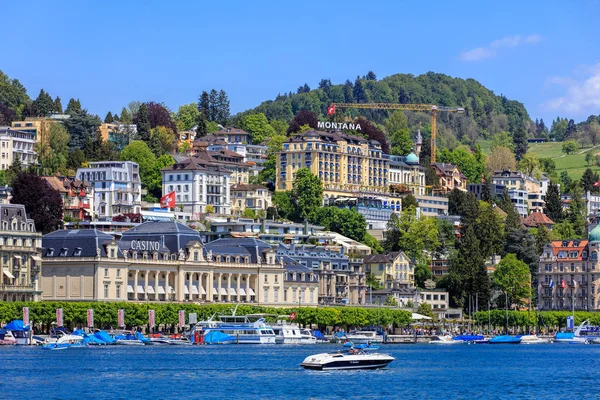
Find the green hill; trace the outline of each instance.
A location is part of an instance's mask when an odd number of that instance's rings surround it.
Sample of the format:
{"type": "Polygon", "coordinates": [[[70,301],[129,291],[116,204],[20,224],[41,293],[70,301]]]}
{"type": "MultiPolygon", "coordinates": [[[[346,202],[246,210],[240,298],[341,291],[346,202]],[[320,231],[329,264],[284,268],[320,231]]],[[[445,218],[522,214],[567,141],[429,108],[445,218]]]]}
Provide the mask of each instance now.
{"type": "Polygon", "coordinates": [[[594,166],[588,166],[585,160],[586,153],[590,153],[593,155],[600,153],[600,147],[587,148],[579,150],[576,154],[567,155],[562,152],[562,142],[549,142],[547,143],[530,144],[529,147],[528,154],[532,154],[539,158],[550,158],[555,161],[557,174],[560,175],[562,171],[566,171],[572,179],[579,180],[583,174],[586,168],[591,168],[596,172],[600,171],[600,167],[594,166]]]}

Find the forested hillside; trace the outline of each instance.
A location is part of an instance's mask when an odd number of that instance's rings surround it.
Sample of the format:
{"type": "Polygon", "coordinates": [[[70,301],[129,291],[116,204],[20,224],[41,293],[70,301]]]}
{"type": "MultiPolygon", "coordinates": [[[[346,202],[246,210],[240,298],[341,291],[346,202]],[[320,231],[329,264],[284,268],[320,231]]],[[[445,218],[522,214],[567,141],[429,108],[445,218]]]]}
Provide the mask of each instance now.
{"type": "MultiPolygon", "coordinates": [[[[479,138],[487,138],[503,131],[507,131],[513,136],[536,136],[536,125],[532,123],[526,110],[522,103],[495,94],[473,79],[465,80],[431,72],[417,76],[406,74],[397,74],[378,80],[373,72],[369,72],[366,76],[356,78],[354,82],[348,80],[343,84],[335,85],[328,79],[322,79],[317,88],[312,89],[306,84],[299,87],[295,93],[279,94],[275,100],[265,101],[257,107],[237,115],[234,119],[241,122],[245,115],[259,113],[263,113],[269,121],[280,120],[288,122],[301,110],[308,110],[324,116],[328,105],[334,102],[366,103],[371,102],[400,103],[421,103],[445,106],[463,107],[466,111],[463,115],[439,113],[438,122],[439,147],[453,148],[461,144],[474,145],[479,138]]],[[[424,113],[406,112],[411,138],[415,135],[418,126],[422,125],[422,131],[427,135],[430,130],[430,116],[424,113]]],[[[391,112],[379,110],[338,110],[349,117],[364,116],[375,123],[383,125],[391,112]]]]}

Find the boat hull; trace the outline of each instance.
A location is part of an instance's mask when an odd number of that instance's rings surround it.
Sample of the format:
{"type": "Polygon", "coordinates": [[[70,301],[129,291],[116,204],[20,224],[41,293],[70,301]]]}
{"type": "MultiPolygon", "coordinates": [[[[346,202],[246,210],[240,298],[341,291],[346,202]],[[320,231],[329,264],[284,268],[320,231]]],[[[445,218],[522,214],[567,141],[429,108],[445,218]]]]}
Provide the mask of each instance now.
{"type": "Polygon", "coordinates": [[[387,367],[392,361],[368,361],[356,364],[348,362],[341,361],[329,363],[324,365],[320,364],[302,363],[301,366],[306,369],[313,370],[319,370],[323,371],[330,370],[344,370],[367,369],[378,369],[387,367]]]}

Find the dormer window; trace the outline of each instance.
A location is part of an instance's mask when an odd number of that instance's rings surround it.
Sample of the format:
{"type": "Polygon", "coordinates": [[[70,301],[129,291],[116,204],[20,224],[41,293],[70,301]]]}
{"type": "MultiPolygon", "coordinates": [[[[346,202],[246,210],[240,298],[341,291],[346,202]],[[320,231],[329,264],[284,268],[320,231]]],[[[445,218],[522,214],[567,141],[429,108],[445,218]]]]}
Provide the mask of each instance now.
{"type": "Polygon", "coordinates": [[[53,248],[48,248],[46,256],[50,257],[54,256],[54,253],[55,249],[53,248]]]}
{"type": "Polygon", "coordinates": [[[198,251],[194,251],[194,261],[199,261],[199,253],[198,251]]]}
{"type": "Polygon", "coordinates": [[[164,253],[163,256],[163,260],[167,261],[168,259],[169,261],[169,255],[168,253],[164,253]]]}
{"type": "Polygon", "coordinates": [[[59,254],[60,257],[66,257],[68,252],[68,248],[62,248],[59,254]]]}
{"type": "Polygon", "coordinates": [[[81,256],[82,250],[82,248],[78,247],[77,247],[74,252],[73,256],[77,256],[75,257],[81,256]]]}

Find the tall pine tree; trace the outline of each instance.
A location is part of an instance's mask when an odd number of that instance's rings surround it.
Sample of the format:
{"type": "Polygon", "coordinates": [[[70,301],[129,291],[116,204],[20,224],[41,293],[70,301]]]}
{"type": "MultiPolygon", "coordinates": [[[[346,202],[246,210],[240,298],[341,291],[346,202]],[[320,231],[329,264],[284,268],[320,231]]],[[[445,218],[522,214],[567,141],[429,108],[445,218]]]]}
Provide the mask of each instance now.
{"type": "Polygon", "coordinates": [[[62,104],[61,102],[61,98],[57,96],[54,101],[53,106],[53,112],[60,114],[64,113],[63,112],[62,104]]]}
{"type": "Polygon", "coordinates": [[[138,111],[136,125],[137,123],[137,129],[138,137],[142,140],[146,142],[150,141],[150,131],[151,127],[149,119],[149,114],[147,104],[143,102],[140,106],[138,111]]]}
{"type": "Polygon", "coordinates": [[[210,111],[209,112],[210,105],[209,94],[205,91],[203,91],[199,99],[197,106],[198,111],[203,114],[205,119],[208,119],[210,111]]]}
{"type": "Polygon", "coordinates": [[[546,195],[545,200],[545,208],[544,212],[553,222],[558,223],[563,220],[563,215],[562,202],[558,185],[550,181],[546,195]]]}
{"type": "Polygon", "coordinates": [[[105,123],[113,123],[114,121],[114,119],[112,113],[109,111],[105,117],[104,122],[105,123]]]}

